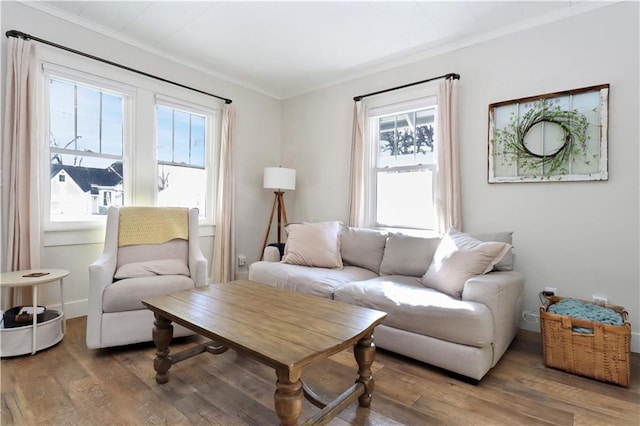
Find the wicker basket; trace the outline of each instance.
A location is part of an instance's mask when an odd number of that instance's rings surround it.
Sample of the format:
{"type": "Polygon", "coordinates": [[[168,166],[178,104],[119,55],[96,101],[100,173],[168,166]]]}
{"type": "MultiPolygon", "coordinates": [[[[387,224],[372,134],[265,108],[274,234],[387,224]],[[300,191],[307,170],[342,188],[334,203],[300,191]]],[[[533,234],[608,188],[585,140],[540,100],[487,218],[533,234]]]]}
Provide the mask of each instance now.
{"type": "Polygon", "coordinates": [[[540,309],[540,315],[543,350],[545,365],[572,373],[628,387],[630,379],[630,351],[631,329],[627,312],[623,307],[612,305],[604,306],[622,314],[624,324],[620,326],[609,325],[555,314],[547,312],[549,306],[560,301],[563,297],[551,296],[540,309]],[[573,331],[573,327],[581,327],[593,330],[593,334],[578,333],[573,331]]]}

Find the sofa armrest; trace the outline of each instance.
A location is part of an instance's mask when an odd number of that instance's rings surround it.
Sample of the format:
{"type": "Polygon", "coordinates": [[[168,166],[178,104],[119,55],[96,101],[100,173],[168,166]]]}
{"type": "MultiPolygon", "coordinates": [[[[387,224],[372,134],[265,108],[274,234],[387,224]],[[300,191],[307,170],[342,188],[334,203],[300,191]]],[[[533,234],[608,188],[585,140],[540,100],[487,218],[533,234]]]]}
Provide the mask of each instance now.
{"type": "Polygon", "coordinates": [[[191,277],[194,281],[196,287],[205,286],[208,282],[207,269],[208,271],[208,262],[204,255],[201,252],[189,259],[190,270],[191,272],[191,277]],[[195,270],[195,273],[192,272],[195,270]]]}
{"type": "Polygon", "coordinates": [[[280,257],[280,252],[278,248],[276,247],[271,246],[267,246],[264,250],[263,255],[263,259],[264,261],[273,262],[278,262],[281,260],[280,257]]]}
{"type": "Polygon", "coordinates": [[[462,295],[462,300],[477,302],[486,305],[492,313],[494,324],[494,349],[493,366],[500,359],[515,336],[519,327],[522,308],[522,302],[524,286],[524,277],[521,273],[513,271],[503,272],[492,272],[472,278],[466,281],[462,295]]]}

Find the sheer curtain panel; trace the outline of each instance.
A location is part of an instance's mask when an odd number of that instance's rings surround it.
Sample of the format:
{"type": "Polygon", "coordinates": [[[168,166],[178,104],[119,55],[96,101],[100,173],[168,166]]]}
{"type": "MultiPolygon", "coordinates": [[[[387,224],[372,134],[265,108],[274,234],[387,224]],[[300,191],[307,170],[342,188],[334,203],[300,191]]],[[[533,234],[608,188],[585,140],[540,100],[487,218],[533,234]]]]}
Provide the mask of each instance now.
{"type": "Polygon", "coordinates": [[[364,211],[365,211],[364,200],[365,146],[365,134],[364,130],[365,120],[365,108],[362,101],[354,101],[351,155],[350,182],[349,203],[349,225],[356,227],[365,226],[365,222],[364,211]]]}
{"type": "Polygon", "coordinates": [[[222,115],[222,130],[219,161],[219,171],[215,221],[215,232],[211,270],[211,281],[218,283],[231,281],[235,279],[235,222],[234,218],[235,212],[235,183],[233,145],[233,130],[235,115],[235,108],[229,104],[224,104],[222,115]]]}
{"type": "MultiPolygon", "coordinates": [[[[42,166],[40,162],[37,136],[36,75],[36,48],[30,41],[12,37],[7,40],[7,69],[5,100],[5,116],[3,137],[2,166],[2,204],[5,257],[5,266],[8,271],[40,268],[41,258],[41,214],[39,183],[42,166]]],[[[31,291],[26,289],[3,293],[2,308],[31,303],[31,291]]]]}
{"type": "Polygon", "coordinates": [[[456,110],[457,106],[457,80],[447,78],[440,83],[438,101],[439,108],[438,121],[439,138],[437,144],[437,185],[436,204],[438,223],[438,232],[443,235],[449,228],[454,227],[458,229],[462,227],[459,172],[456,110]]]}

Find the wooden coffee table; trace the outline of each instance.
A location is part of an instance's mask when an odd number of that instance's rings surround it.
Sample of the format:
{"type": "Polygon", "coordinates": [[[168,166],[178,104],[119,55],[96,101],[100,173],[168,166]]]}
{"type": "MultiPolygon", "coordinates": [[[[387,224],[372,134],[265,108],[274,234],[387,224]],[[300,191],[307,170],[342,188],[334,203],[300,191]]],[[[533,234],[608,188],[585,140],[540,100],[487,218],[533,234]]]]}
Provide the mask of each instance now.
{"type": "Polygon", "coordinates": [[[157,383],[167,383],[171,365],[203,352],[221,353],[230,348],[254,358],[275,369],[277,378],[275,397],[275,410],[283,426],[297,424],[305,398],[321,410],[304,424],[326,423],[357,398],[361,407],[369,407],[374,386],[371,368],[375,355],[373,330],[386,317],[386,313],[280,289],[262,284],[242,280],[224,284],[217,284],[148,299],[141,302],[155,314],[153,337],[157,352],[154,362],[157,383]],[[350,346],[354,346],[354,355],[359,367],[355,383],[332,402],[325,405],[302,381],[302,367],[342,351],[350,346]],[[171,356],[169,346],[172,337],[172,321],[209,338],[213,341],[171,356]]]}

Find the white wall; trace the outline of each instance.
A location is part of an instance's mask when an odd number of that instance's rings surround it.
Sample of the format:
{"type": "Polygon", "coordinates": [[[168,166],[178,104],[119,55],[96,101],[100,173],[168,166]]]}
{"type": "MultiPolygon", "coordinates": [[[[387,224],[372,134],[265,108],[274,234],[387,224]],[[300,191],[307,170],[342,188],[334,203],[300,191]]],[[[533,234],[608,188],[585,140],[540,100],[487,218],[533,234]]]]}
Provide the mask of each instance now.
{"type": "MultiPolygon", "coordinates": [[[[639,61],[638,2],[625,2],[602,8],[598,10],[461,49],[287,100],[283,102],[283,162],[298,170],[298,187],[292,197],[290,220],[348,220],[348,182],[353,96],[453,72],[459,73],[459,132],[464,231],[513,230],[516,256],[516,268],[526,276],[525,309],[537,311],[539,304],[538,293],[546,286],[557,287],[561,296],[589,299],[595,293],[608,295],[610,303],[626,306],[635,335],[631,341],[635,352],[640,352],[640,333],[639,214],[639,61]],[[609,180],[605,182],[571,182],[487,184],[487,155],[488,105],[494,102],[594,85],[610,83],[609,124],[609,180]]],[[[539,330],[539,326],[522,323],[523,328],[539,330]]]]}
{"type": "MultiPolygon", "coordinates": [[[[2,58],[6,58],[6,30],[14,29],[64,45],[178,82],[232,99],[236,110],[236,122],[234,136],[236,160],[237,210],[237,250],[251,259],[257,259],[271,201],[271,194],[262,189],[262,169],[279,163],[280,146],[281,110],[280,101],[155,55],[61,19],[56,18],[23,4],[3,1],[0,5],[2,32],[1,42],[2,58]]],[[[88,265],[101,254],[104,230],[93,230],[87,239],[87,233],[47,232],[45,238],[46,244],[42,266],[68,269],[71,273],[65,281],[64,295],[69,317],[85,315],[88,290],[88,265]]],[[[201,244],[205,255],[210,261],[213,241],[213,236],[201,237],[201,244]]],[[[55,287],[51,286],[44,298],[45,302],[54,304],[58,303],[55,287]]],[[[4,62],[2,72],[3,94],[6,72],[4,62]]]]}

